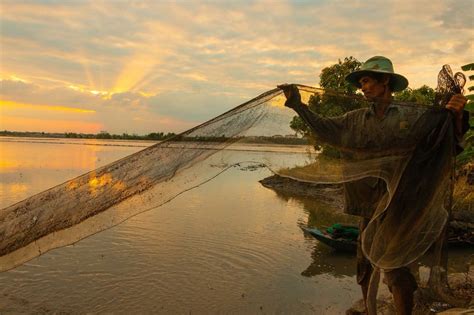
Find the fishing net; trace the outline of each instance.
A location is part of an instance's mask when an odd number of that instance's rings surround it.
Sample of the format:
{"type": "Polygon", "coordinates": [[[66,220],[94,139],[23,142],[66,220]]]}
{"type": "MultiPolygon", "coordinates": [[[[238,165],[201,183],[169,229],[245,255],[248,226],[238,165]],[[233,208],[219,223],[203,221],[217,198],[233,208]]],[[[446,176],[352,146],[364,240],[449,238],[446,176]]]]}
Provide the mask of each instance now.
{"type": "MultiPolygon", "coordinates": [[[[373,104],[359,96],[348,95],[301,85],[297,85],[304,101],[347,104],[347,110],[359,109],[334,118],[316,116],[307,110],[298,114],[311,126],[319,144],[331,145],[341,153],[340,158],[329,158],[323,153],[330,147],[321,147],[296,134],[289,126],[296,112],[284,106],[285,98],[280,89],[273,89],[213,119],[172,138],[47,190],[1,210],[0,215],[0,270],[8,270],[44,253],[51,249],[67,245],[120,223],[133,216],[160,206],[186,191],[206,182],[235,165],[264,165],[276,174],[305,182],[324,183],[344,183],[347,192],[361,193],[354,188],[359,186],[380,187],[370,203],[372,219],[363,235],[363,250],[372,263],[380,268],[389,269],[403,266],[419,258],[440,234],[448,217],[447,204],[450,194],[450,178],[454,143],[452,118],[450,113],[441,107],[397,102],[390,104],[396,118],[390,119],[385,127],[392,132],[374,132],[358,127],[358,120],[368,116],[373,104]]],[[[350,204],[351,196],[346,195],[346,203],[350,204]]]]}

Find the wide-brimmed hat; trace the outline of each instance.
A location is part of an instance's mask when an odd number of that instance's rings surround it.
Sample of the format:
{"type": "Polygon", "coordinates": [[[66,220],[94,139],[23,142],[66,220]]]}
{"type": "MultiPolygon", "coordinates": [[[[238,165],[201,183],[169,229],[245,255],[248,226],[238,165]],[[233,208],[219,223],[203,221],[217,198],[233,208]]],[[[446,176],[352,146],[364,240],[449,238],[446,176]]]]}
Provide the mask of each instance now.
{"type": "Polygon", "coordinates": [[[359,80],[365,75],[372,73],[377,73],[390,74],[392,78],[390,81],[392,90],[395,92],[404,90],[408,85],[408,80],[403,76],[394,72],[393,65],[391,61],[387,58],[382,56],[374,56],[361,65],[361,68],[358,70],[353,72],[346,76],[346,80],[355,86],[359,88],[361,87],[359,80]]]}

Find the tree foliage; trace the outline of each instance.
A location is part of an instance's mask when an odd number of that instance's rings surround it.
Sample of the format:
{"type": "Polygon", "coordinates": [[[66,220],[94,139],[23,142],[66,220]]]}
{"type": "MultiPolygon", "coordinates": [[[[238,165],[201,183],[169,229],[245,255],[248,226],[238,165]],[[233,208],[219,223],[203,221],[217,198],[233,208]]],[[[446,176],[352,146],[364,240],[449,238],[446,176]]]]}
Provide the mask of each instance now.
{"type": "MultiPolygon", "coordinates": [[[[348,83],[345,78],[348,74],[360,68],[361,62],[351,56],[338,61],[336,64],[323,68],[319,76],[320,80],[320,86],[326,90],[339,92],[343,94],[356,94],[357,88],[348,83]]],[[[323,94],[313,95],[309,99],[308,107],[314,112],[321,115],[330,117],[339,116],[348,111],[356,109],[361,107],[361,102],[328,93],[323,94]]],[[[309,138],[311,143],[313,143],[317,149],[322,149],[324,155],[331,157],[339,157],[340,155],[337,150],[326,145],[320,146],[317,143],[317,139],[299,116],[295,116],[290,123],[290,127],[298,134],[302,135],[309,138]]]]}
{"type": "Polygon", "coordinates": [[[337,64],[327,67],[322,69],[320,76],[320,86],[325,89],[329,89],[336,90],[349,94],[353,94],[356,92],[357,88],[353,86],[346,81],[345,78],[347,75],[359,69],[362,63],[352,56],[351,56],[349,57],[345,57],[343,61],[339,59],[337,64]]]}
{"type": "MultiPolygon", "coordinates": [[[[467,106],[470,111],[474,110],[474,93],[469,93],[471,94],[466,95],[469,101],[468,106],[467,106]]],[[[461,67],[462,70],[466,72],[470,72],[474,71],[474,63],[469,63],[471,64],[467,64],[461,67]]],[[[474,74],[473,76],[472,74],[468,76],[469,80],[474,83],[474,74]]],[[[474,86],[471,86],[467,88],[469,92],[474,92],[474,86]]]]}
{"type": "MultiPolygon", "coordinates": [[[[465,141],[464,142],[464,150],[457,158],[458,165],[469,163],[474,161],[474,100],[474,94],[472,93],[465,96],[468,98],[468,102],[465,108],[466,110],[470,111],[470,118],[469,122],[470,124],[470,128],[467,132],[464,137],[465,141]]],[[[470,72],[474,71],[474,63],[470,63],[461,67],[464,72],[470,72]]],[[[474,75],[469,75],[468,77],[471,82],[474,83],[474,75]]],[[[473,86],[468,88],[468,91],[472,91],[473,86]]]]}
{"type": "Polygon", "coordinates": [[[462,70],[465,71],[474,71],[474,63],[470,63],[468,64],[467,64],[461,67],[462,70]]]}
{"type": "MultiPolygon", "coordinates": [[[[345,57],[343,61],[339,60],[337,64],[322,69],[320,76],[320,86],[327,90],[332,90],[351,95],[356,94],[357,88],[348,83],[344,78],[350,73],[359,69],[362,64],[358,60],[351,56],[349,57],[345,57]]],[[[351,100],[328,94],[324,94],[311,97],[308,104],[311,110],[319,114],[326,116],[338,116],[343,114],[348,111],[356,109],[360,107],[361,103],[355,100],[351,100]]]]}
{"type": "MultiPolygon", "coordinates": [[[[349,84],[345,79],[348,74],[360,68],[361,64],[358,60],[351,56],[338,61],[338,63],[324,68],[319,75],[321,87],[327,90],[333,90],[347,94],[357,94],[357,88],[349,84]]],[[[348,111],[360,108],[364,102],[348,99],[326,94],[311,96],[308,105],[312,111],[323,116],[332,117],[341,115],[348,111]]],[[[423,84],[420,88],[415,89],[409,88],[394,94],[394,99],[399,101],[412,102],[429,105],[434,103],[435,97],[435,89],[423,84]]],[[[317,139],[312,135],[310,130],[299,116],[295,116],[290,123],[290,126],[296,133],[309,138],[312,143],[317,143],[317,139]]],[[[472,125],[473,118],[471,114],[471,129],[466,135],[466,142],[467,146],[465,152],[457,158],[461,160],[469,160],[474,153],[473,145],[474,139],[472,125]]],[[[326,155],[334,157],[339,156],[336,150],[326,146],[321,146],[326,155]]],[[[474,103],[474,95],[468,95],[469,102],[466,108],[470,110],[474,103]]],[[[470,71],[474,70],[474,64],[471,63],[462,67],[463,71],[470,71]]],[[[469,76],[470,81],[474,81],[473,76],[469,76]]]]}
{"type": "Polygon", "coordinates": [[[433,104],[435,99],[435,90],[427,85],[424,85],[417,89],[408,88],[400,92],[394,93],[394,99],[400,101],[408,102],[412,102],[429,105],[433,104]]]}
{"type": "MultiPolygon", "coordinates": [[[[320,86],[325,89],[341,92],[345,94],[355,94],[357,89],[348,83],[345,78],[348,74],[360,68],[361,64],[356,58],[350,56],[338,61],[336,64],[323,68],[319,76],[320,80],[320,86]]],[[[350,110],[356,109],[360,106],[357,101],[349,102],[345,99],[341,99],[340,97],[327,95],[314,95],[310,97],[308,105],[313,112],[326,116],[338,116],[350,110]]],[[[301,119],[300,117],[295,116],[290,123],[290,127],[298,134],[312,137],[309,129],[301,119]]]]}

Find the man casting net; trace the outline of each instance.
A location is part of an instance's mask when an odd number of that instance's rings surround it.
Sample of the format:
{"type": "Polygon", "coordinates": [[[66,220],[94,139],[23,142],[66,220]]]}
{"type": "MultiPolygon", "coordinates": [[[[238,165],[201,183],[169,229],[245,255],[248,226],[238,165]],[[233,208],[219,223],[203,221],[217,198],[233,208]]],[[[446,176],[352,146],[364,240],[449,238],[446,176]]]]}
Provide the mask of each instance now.
{"type": "Polygon", "coordinates": [[[454,117],[444,106],[446,102],[457,112],[462,112],[451,97],[456,91],[457,84],[445,91],[447,101],[441,106],[423,106],[419,104],[397,103],[390,98],[392,92],[406,87],[406,83],[386,67],[386,61],[379,59],[366,63],[366,72],[358,72],[354,84],[364,86],[371,82],[361,82],[369,70],[388,69],[378,78],[367,77],[391,88],[381,94],[374,90],[365,98],[299,85],[287,85],[267,92],[207,122],[168,140],[64,183],[6,208],[0,212],[0,270],[8,270],[51,249],[66,245],[113,226],[137,214],[160,206],[178,195],[211,179],[237,163],[249,163],[264,164],[276,174],[302,181],[318,183],[345,183],[346,212],[359,215],[365,218],[361,243],[363,264],[385,270],[398,272],[425,253],[442,232],[448,217],[452,164],[457,143],[465,129],[458,122],[460,116],[454,117]],[[289,126],[295,113],[287,107],[295,109],[317,137],[318,142],[332,146],[340,152],[341,158],[336,159],[322,158],[319,150],[302,138],[287,137],[292,131],[289,126]],[[361,108],[336,118],[321,117],[311,113],[303,103],[311,97],[347,105],[347,109],[361,108]],[[269,154],[257,148],[263,144],[268,148],[275,144],[286,144],[294,149],[293,156],[269,154]],[[238,150],[255,150],[252,159],[241,161],[238,150]]]}

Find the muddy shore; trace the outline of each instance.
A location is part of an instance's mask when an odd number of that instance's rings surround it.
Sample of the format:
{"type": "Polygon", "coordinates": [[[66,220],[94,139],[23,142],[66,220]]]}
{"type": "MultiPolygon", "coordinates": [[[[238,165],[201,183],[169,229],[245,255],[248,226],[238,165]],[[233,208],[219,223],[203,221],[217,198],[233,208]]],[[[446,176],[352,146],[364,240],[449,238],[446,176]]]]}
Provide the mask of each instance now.
{"type": "MultiPolygon", "coordinates": [[[[473,173],[473,169],[459,173],[456,179],[454,196],[455,200],[449,226],[450,237],[461,239],[466,242],[467,246],[474,244],[474,210],[472,206],[472,196],[474,189],[473,173]]],[[[457,296],[463,297],[471,301],[462,308],[455,308],[451,305],[433,300],[427,297],[423,292],[429,290],[428,284],[421,282],[420,288],[415,295],[415,305],[414,314],[465,314],[464,312],[474,311],[474,267],[472,263],[467,274],[461,273],[449,274],[449,285],[453,293],[457,296]]],[[[342,185],[336,184],[326,185],[302,182],[288,178],[285,178],[277,175],[273,175],[260,181],[263,186],[273,190],[289,198],[294,197],[312,198],[326,202],[342,211],[344,199],[342,185]]],[[[395,314],[395,309],[391,295],[386,293],[381,295],[377,301],[378,314],[395,314]]],[[[364,307],[362,300],[355,302],[352,308],[353,314],[363,314],[364,307]]],[[[424,272],[420,269],[420,274],[424,272]]]]}
{"type": "MultiPolygon", "coordinates": [[[[450,220],[450,237],[459,239],[474,245],[474,209],[473,205],[474,191],[474,182],[468,180],[474,175],[474,166],[472,172],[464,172],[457,176],[455,184],[454,199],[455,200],[450,220]]],[[[343,187],[341,184],[319,184],[299,181],[289,178],[274,175],[263,179],[259,182],[264,186],[288,197],[296,197],[313,198],[328,203],[332,206],[342,211],[344,202],[343,187]]]]}

